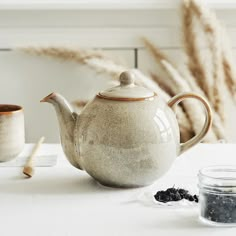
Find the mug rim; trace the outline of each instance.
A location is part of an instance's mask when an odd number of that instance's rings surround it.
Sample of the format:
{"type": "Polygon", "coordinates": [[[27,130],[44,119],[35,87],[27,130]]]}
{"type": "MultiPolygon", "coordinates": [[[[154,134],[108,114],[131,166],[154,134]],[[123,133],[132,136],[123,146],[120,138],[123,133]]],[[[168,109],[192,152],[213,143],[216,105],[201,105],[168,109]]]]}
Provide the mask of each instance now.
{"type": "Polygon", "coordinates": [[[10,104],[0,104],[0,115],[5,115],[19,112],[23,111],[23,107],[18,105],[10,104]],[[4,107],[8,107],[8,109],[4,110],[1,109],[4,107]]]}

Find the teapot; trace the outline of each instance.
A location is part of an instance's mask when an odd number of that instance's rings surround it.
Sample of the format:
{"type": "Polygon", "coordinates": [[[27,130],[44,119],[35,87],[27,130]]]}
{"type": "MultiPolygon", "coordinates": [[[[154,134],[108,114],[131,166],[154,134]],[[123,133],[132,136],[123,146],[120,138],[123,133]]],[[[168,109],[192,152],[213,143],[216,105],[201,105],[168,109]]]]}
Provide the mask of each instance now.
{"type": "Polygon", "coordinates": [[[97,181],[103,185],[113,187],[140,187],[152,184],[157,179],[169,170],[175,158],[201,141],[207,133],[211,126],[212,122],[212,114],[211,109],[208,103],[203,97],[193,93],[182,93],[175,96],[166,104],[159,95],[141,86],[135,85],[135,74],[130,71],[126,71],[121,74],[119,79],[120,85],[98,93],[83,109],[79,115],[73,111],[70,105],[62,95],[55,93],[51,93],[40,101],[51,103],[55,108],[59,123],[62,147],[67,158],[72,165],[80,170],[84,170],[97,181]],[[191,139],[184,143],[180,143],[180,131],[174,111],[170,108],[187,98],[193,98],[199,100],[203,105],[206,117],[204,125],[201,131],[191,139]]]}

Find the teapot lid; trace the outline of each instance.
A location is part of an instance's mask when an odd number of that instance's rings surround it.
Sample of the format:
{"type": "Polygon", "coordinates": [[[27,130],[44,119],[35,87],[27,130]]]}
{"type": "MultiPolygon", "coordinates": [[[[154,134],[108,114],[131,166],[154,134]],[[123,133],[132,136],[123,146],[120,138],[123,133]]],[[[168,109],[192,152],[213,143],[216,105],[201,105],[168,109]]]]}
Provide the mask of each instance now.
{"type": "Polygon", "coordinates": [[[114,87],[104,91],[100,92],[99,92],[97,96],[106,99],[110,100],[129,101],[136,101],[143,100],[151,98],[156,95],[155,93],[151,91],[146,88],[134,84],[135,80],[135,76],[133,72],[131,71],[126,71],[121,73],[119,78],[120,84],[120,85],[114,87]]]}

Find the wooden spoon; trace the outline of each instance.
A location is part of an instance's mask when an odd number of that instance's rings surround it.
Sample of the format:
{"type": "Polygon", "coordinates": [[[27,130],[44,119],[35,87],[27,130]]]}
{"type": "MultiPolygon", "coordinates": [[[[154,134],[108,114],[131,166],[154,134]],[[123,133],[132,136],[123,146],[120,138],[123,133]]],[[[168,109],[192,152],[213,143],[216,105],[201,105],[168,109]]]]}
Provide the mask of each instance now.
{"type": "Polygon", "coordinates": [[[44,142],[45,137],[41,137],[37,143],[34,147],[34,148],[24,167],[23,169],[23,173],[28,177],[31,178],[33,176],[34,172],[33,160],[35,156],[35,155],[43,142],[44,142]]]}

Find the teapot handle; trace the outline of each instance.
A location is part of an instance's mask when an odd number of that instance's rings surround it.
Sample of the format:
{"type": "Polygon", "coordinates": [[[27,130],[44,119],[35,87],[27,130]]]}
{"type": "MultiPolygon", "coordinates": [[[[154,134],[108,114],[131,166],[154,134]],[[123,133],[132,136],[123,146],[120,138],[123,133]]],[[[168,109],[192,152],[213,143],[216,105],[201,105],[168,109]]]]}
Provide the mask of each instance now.
{"type": "Polygon", "coordinates": [[[205,115],[206,116],[204,125],[202,129],[199,133],[189,140],[187,142],[183,143],[180,144],[180,151],[179,155],[181,154],[192,147],[200,142],[205,136],[209,130],[212,124],[212,112],[209,104],[206,100],[206,99],[201,96],[194,93],[182,93],[175,96],[169,100],[168,105],[171,108],[176,105],[182,101],[187,98],[193,98],[198,100],[202,103],[204,107],[205,115]]]}

